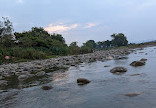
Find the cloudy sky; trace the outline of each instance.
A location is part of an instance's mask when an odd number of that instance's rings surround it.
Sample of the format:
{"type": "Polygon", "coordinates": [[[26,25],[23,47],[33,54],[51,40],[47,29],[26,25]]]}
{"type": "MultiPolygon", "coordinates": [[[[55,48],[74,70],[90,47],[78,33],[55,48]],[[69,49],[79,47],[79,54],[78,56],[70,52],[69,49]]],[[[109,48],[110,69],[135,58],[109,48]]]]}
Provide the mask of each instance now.
{"type": "Polygon", "coordinates": [[[50,33],[61,33],[66,40],[68,44],[73,41],[77,41],[80,45],[87,40],[92,39],[96,41],[101,41],[105,40],[110,39],[110,35],[114,33],[124,33],[127,37],[130,42],[139,42],[151,40],[156,40],[156,0],[0,0],[0,17],[7,16],[13,23],[15,30],[16,31],[20,32],[24,31],[29,30],[33,27],[43,27],[50,33]]]}

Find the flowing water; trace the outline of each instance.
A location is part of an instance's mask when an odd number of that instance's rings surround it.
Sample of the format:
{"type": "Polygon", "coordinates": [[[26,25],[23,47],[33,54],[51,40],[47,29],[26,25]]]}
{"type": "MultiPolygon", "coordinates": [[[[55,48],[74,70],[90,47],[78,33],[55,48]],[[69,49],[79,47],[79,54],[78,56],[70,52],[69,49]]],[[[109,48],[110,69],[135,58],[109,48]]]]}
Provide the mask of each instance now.
{"type": "Polygon", "coordinates": [[[53,89],[46,91],[42,90],[40,86],[33,87],[24,89],[17,92],[11,97],[0,102],[0,107],[5,108],[156,108],[156,51],[155,47],[150,47],[143,50],[137,50],[137,54],[136,52],[130,54],[124,59],[115,60],[111,60],[104,62],[99,61],[91,63],[83,63],[75,67],[71,67],[68,71],[61,73],[53,73],[53,81],[45,85],[50,85],[54,87],[53,89]],[[109,72],[114,66],[124,66],[129,70],[125,74],[115,75],[109,72]],[[137,67],[133,67],[128,65],[133,61],[142,59],[140,58],[146,58],[148,59],[145,66],[137,67]],[[81,86],[77,85],[76,78],[85,78],[90,79],[91,83],[81,86]],[[124,96],[128,93],[136,93],[141,94],[137,96],[133,97],[124,96]],[[104,67],[104,65],[110,65],[110,67],[104,67]]]}

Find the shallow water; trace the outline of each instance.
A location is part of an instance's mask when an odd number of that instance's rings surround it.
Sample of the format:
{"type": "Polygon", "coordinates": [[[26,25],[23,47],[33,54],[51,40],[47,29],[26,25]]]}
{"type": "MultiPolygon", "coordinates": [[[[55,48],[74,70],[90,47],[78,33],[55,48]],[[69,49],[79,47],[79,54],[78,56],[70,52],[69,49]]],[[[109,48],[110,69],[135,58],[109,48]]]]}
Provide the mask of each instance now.
{"type": "Polygon", "coordinates": [[[68,71],[61,73],[54,73],[52,77],[53,81],[45,85],[50,85],[54,87],[54,88],[48,91],[43,91],[40,86],[28,88],[15,92],[15,95],[7,99],[0,102],[0,107],[5,108],[156,108],[156,55],[156,51],[155,47],[150,47],[143,50],[137,50],[137,54],[133,53],[127,55],[127,59],[113,60],[102,62],[99,61],[91,63],[83,63],[76,67],[71,67],[68,71]],[[124,66],[129,70],[125,74],[119,75],[115,75],[109,72],[114,66],[124,66]],[[133,67],[129,65],[132,61],[136,60],[140,60],[142,58],[147,58],[148,60],[145,66],[137,67],[133,67]],[[92,82],[83,86],[79,86],[76,82],[77,78],[88,78],[92,82]],[[140,95],[133,97],[128,97],[124,95],[128,93],[139,93],[140,95]],[[110,67],[104,67],[104,65],[110,65],[110,67]],[[136,73],[138,75],[132,75],[136,73]],[[143,52],[145,53],[138,53],[143,52]]]}

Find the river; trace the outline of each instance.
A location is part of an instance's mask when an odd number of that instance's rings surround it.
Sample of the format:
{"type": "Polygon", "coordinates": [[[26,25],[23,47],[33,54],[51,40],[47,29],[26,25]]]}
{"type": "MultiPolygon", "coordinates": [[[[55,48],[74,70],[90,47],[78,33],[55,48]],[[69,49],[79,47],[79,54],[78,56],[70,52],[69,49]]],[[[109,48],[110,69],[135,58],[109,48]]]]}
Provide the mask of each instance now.
{"type": "Polygon", "coordinates": [[[156,108],[156,51],[156,47],[149,47],[142,50],[138,50],[128,55],[123,59],[111,60],[103,62],[98,61],[90,63],[82,63],[79,65],[70,67],[66,72],[58,73],[53,73],[52,81],[46,85],[50,85],[54,87],[53,89],[46,91],[41,89],[42,85],[29,88],[26,88],[22,90],[10,90],[16,93],[12,96],[7,98],[0,102],[0,108],[156,108]],[[127,68],[129,70],[125,74],[117,75],[110,73],[110,69],[117,66],[122,66],[127,68]],[[129,65],[132,61],[139,60],[142,58],[147,58],[146,65],[138,67],[133,67],[129,65]],[[89,84],[81,86],[77,85],[77,78],[86,78],[91,81],[89,84]],[[132,97],[124,96],[128,93],[138,93],[138,96],[132,97]],[[106,65],[110,65],[110,67],[103,67],[106,65]]]}

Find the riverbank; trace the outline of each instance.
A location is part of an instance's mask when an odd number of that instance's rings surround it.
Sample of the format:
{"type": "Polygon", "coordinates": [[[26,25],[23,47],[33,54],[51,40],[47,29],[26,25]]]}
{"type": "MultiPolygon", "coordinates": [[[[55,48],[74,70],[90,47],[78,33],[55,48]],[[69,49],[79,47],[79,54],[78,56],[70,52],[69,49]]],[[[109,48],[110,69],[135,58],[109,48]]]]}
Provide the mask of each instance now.
{"type": "Polygon", "coordinates": [[[124,49],[115,49],[104,51],[97,51],[93,53],[79,55],[69,56],[64,56],[56,58],[47,59],[43,60],[36,60],[29,62],[24,62],[13,64],[8,64],[0,65],[0,89],[16,88],[20,89],[22,88],[34,86],[46,83],[50,81],[51,81],[51,77],[53,72],[58,71],[58,72],[62,72],[69,68],[71,66],[75,66],[81,63],[86,62],[103,61],[110,60],[116,58],[120,58],[120,56],[123,56],[130,53],[130,50],[126,48],[124,49]]]}
{"type": "Polygon", "coordinates": [[[21,89],[0,90],[0,107],[13,108],[27,108],[31,107],[36,108],[41,107],[46,108],[53,107],[57,108],[68,107],[74,107],[78,108],[83,107],[83,108],[88,107],[107,107],[114,108],[114,106],[119,107],[124,107],[129,108],[138,106],[138,108],[146,108],[150,106],[151,108],[155,108],[156,104],[155,103],[156,90],[154,85],[156,82],[155,66],[156,56],[156,47],[149,47],[145,48],[140,48],[134,49],[134,51],[128,55],[117,57],[112,60],[105,60],[104,62],[98,61],[89,63],[85,62],[75,66],[68,66],[70,67],[67,71],[60,70],[52,72],[46,73],[52,76],[47,78],[52,80],[46,84],[42,84],[38,86],[21,89]],[[127,68],[127,72],[120,74],[116,74],[109,72],[112,68],[120,66],[127,68]],[[146,65],[142,66],[136,67],[129,65],[134,61],[139,60],[142,58],[147,58],[146,65]],[[90,83],[82,86],[77,84],[77,79],[84,78],[89,79],[90,83]],[[47,91],[41,89],[46,86],[50,87],[52,88],[47,91]],[[107,65],[108,67],[103,67],[107,65]]]}

